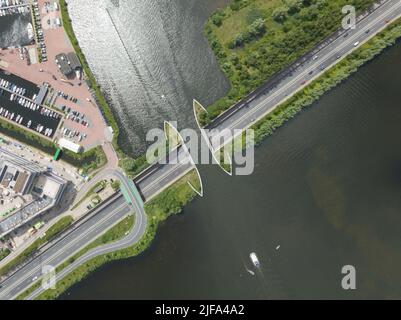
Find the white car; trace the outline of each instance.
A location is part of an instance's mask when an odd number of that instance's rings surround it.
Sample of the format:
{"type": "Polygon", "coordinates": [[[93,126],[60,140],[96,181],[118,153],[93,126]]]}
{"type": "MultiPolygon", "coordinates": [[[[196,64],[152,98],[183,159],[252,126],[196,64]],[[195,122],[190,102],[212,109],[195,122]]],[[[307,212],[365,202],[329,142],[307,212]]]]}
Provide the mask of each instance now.
{"type": "Polygon", "coordinates": [[[354,43],[354,45],[355,47],[359,45],[359,41],[358,41],[354,43]]]}

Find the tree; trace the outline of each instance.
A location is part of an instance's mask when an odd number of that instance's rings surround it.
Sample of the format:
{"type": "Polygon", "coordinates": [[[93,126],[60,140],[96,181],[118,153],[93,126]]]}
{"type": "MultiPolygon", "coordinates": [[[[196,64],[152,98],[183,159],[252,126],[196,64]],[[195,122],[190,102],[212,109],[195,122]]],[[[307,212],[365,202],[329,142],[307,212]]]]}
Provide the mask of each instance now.
{"type": "Polygon", "coordinates": [[[234,45],[235,47],[242,46],[244,43],[244,35],[241,33],[237,35],[234,40],[234,45]]]}
{"type": "Polygon", "coordinates": [[[286,7],[282,6],[283,7],[279,7],[273,11],[272,16],[272,17],[275,21],[279,23],[283,23],[287,18],[288,17],[287,12],[288,14],[288,10],[286,7]]]}
{"type": "Polygon", "coordinates": [[[220,26],[221,26],[223,21],[224,15],[224,11],[220,10],[218,10],[211,18],[211,19],[213,23],[214,24],[219,27],[220,26]]]}
{"type": "Polygon", "coordinates": [[[114,180],[111,185],[112,188],[114,188],[112,189],[116,191],[120,189],[120,184],[121,184],[119,180],[114,180]]]}
{"type": "Polygon", "coordinates": [[[292,15],[299,12],[302,7],[302,2],[298,0],[286,0],[286,3],[288,7],[288,14],[292,15]]]}
{"type": "Polygon", "coordinates": [[[230,8],[234,11],[238,11],[241,7],[241,0],[235,0],[230,4],[230,8]]]}
{"type": "Polygon", "coordinates": [[[265,20],[261,18],[257,18],[248,28],[248,33],[250,37],[250,39],[253,39],[262,35],[266,32],[266,29],[265,20]]]}

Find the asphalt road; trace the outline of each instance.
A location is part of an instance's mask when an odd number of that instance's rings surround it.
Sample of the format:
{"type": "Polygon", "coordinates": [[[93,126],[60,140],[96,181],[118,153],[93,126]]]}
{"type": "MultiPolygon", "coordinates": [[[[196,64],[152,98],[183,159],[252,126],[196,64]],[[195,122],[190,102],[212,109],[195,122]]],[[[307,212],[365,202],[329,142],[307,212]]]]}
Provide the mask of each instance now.
{"type": "MultiPolygon", "coordinates": [[[[124,184],[133,203],[133,207],[127,204],[123,196],[120,196],[115,200],[100,206],[97,213],[85,223],[81,225],[49,248],[20,269],[10,277],[1,283],[0,294],[0,299],[13,299],[26,290],[42,277],[42,267],[49,265],[55,267],[62,263],[98,238],[98,237],[131,213],[135,213],[135,225],[132,231],[121,241],[95,248],[83,256],[57,275],[57,279],[59,279],[82,263],[96,256],[133,245],[139,241],[146,231],[147,223],[147,216],[143,208],[139,205],[130,189],[125,176],[120,171],[115,171],[114,176],[118,178],[124,184]]],[[[40,287],[31,297],[41,293],[44,290],[40,287]]]]}
{"type": "MultiPolygon", "coordinates": [[[[401,15],[401,0],[390,0],[357,24],[357,29],[347,31],[347,37],[341,36],[314,54],[317,58],[312,58],[298,67],[271,88],[243,100],[235,110],[226,113],[217,118],[210,127],[219,129],[221,133],[225,129],[237,129],[244,130],[273,110],[309,82],[322,74],[326,69],[335,64],[381,30],[386,26],[386,20],[393,20],[401,15]],[[357,41],[359,45],[354,45],[357,41]]],[[[57,275],[58,280],[79,265],[98,255],[130,246],[139,241],[146,229],[146,215],[143,209],[136,203],[134,195],[130,192],[135,209],[128,206],[122,197],[102,210],[91,220],[61,240],[2,283],[0,291],[0,299],[12,299],[32,285],[36,277],[40,278],[42,265],[50,265],[57,266],[96,239],[99,235],[119,221],[134,209],[137,215],[134,229],[126,238],[116,243],[96,248],[76,261],[57,275]]],[[[145,200],[148,200],[193,168],[191,162],[174,164],[154,165],[134,180],[145,200]]],[[[216,151],[221,146],[221,139],[225,135],[218,134],[209,137],[216,151]]],[[[126,178],[119,172],[113,172],[120,177],[123,182],[126,178]]],[[[30,298],[34,297],[42,291],[40,287],[30,298]]],[[[225,142],[230,141],[231,136],[227,136],[225,142]]],[[[180,149],[178,154],[182,155],[184,151],[180,149]]],[[[172,155],[171,159],[175,159],[176,155],[172,155]]]]}
{"type": "MultiPolygon", "coordinates": [[[[95,248],[79,258],[56,275],[56,280],[58,281],[66,276],[76,268],[88,261],[100,255],[102,255],[119,250],[132,246],[138,242],[146,232],[147,222],[147,216],[143,208],[139,205],[130,189],[126,186],[128,192],[130,197],[133,202],[135,213],[140,213],[135,215],[135,225],[129,234],[121,240],[95,248]]],[[[120,208],[116,209],[120,213],[117,215],[120,219],[109,225],[108,228],[117,223],[130,212],[132,213],[132,208],[126,204],[122,204],[120,208]]],[[[29,296],[28,299],[33,299],[46,290],[40,287],[29,296]]],[[[119,172],[114,173],[121,181],[125,180],[123,174],[119,172]]],[[[100,225],[96,237],[105,232],[106,229],[102,229],[100,225]]],[[[81,247],[85,247],[89,242],[81,243],[81,247]]]]}
{"type": "Polygon", "coordinates": [[[393,20],[401,15],[401,0],[390,0],[357,23],[356,29],[346,31],[331,43],[310,55],[310,59],[308,60],[277,83],[261,92],[256,96],[244,99],[237,108],[235,112],[230,111],[215,119],[208,129],[218,129],[219,134],[210,133],[209,137],[210,141],[216,151],[225,143],[229,142],[234,135],[229,134],[236,129],[243,130],[251,126],[270,112],[313,80],[321,75],[330,67],[334,65],[371,38],[387,26],[386,20],[393,20]],[[229,128],[229,131],[224,132],[222,131],[229,128]],[[343,34],[347,34],[346,38],[343,34]]]}
{"type": "MultiPolygon", "coordinates": [[[[207,129],[218,129],[219,134],[210,133],[207,137],[214,153],[226,143],[230,142],[235,135],[234,130],[238,129],[238,133],[248,128],[272,111],[286,100],[292,96],[313,80],[320,76],[329,68],[336,64],[349,54],[382,30],[389,24],[385,21],[390,21],[401,16],[401,0],[389,0],[381,5],[375,10],[358,21],[355,29],[338,32],[334,38],[321,44],[294,64],[288,71],[284,71],[272,82],[248,96],[231,109],[221,115],[210,124],[207,129]]],[[[162,188],[188,171],[188,165],[179,164],[154,165],[134,180],[146,201],[154,195],[162,188]]]]}
{"type": "Polygon", "coordinates": [[[158,194],[170,185],[190,171],[195,166],[191,163],[188,152],[187,152],[181,147],[179,147],[176,152],[169,153],[169,163],[165,164],[160,164],[158,163],[150,167],[134,179],[134,181],[141,193],[145,201],[148,201],[158,194]],[[183,161],[180,159],[186,159],[183,161]]]}

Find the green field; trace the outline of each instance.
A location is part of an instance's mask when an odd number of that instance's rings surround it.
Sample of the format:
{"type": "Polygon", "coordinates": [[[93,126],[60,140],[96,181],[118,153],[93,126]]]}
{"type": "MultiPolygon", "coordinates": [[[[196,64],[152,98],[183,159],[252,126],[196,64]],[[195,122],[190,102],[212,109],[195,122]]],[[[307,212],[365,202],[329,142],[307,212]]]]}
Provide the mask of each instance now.
{"type": "Polygon", "coordinates": [[[227,95],[208,107],[209,115],[204,114],[201,118],[202,125],[206,124],[225,110],[265,83],[268,79],[288,66],[313,48],[318,43],[340,28],[343,17],[342,8],[346,5],[354,5],[358,12],[365,10],[376,1],[370,0],[233,0],[230,5],[215,12],[208,21],[205,28],[206,35],[223,71],[231,81],[231,89],[227,95]]]}

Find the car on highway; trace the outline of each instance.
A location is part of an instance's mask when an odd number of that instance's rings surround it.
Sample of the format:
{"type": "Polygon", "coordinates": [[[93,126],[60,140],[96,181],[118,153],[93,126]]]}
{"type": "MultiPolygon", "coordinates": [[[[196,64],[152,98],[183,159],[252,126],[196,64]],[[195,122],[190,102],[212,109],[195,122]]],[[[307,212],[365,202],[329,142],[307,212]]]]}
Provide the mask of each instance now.
{"type": "Polygon", "coordinates": [[[311,59],[314,60],[318,59],[318,55],[316,55],[311,59]]]}
{"type": "Polygon", "coordinates": [[[354,43],[354,47],[358,46],[360,42],[358,41],[354,43]]]}
{"type": "Polygon", "coordinates": [[[305,85],[306,84],[306,80],[303,80],[301,83],[301,85],[305,85]]]}
{"type": "Polygon", "coordinates": [[[312,70],[307,74],[312,75],[313,74],[313,70],[312,70]]]}
{"type": "Polygon", "coordinates": [[[345,38],[346,37],[350,34],[346,33],[345,33],[343,37],[345,38]]]}

